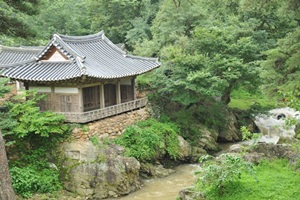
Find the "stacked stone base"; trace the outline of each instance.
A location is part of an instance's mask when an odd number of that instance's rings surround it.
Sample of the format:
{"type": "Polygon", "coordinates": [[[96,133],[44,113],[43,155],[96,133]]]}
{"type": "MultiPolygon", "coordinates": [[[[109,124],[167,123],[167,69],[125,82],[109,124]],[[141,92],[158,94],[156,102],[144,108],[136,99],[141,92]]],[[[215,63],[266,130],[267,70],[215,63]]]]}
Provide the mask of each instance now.
{"type": "Polygon", "coordinates": [[[116,137],[122,134],[126,128],[126,127],[131,125],[139,121],[142,121],[147,119],[151,116],[147,107],[141,109],[132,111],[115,116],[110,117],[93,122],[88,123],[83,126],[84,127],[78,128],[74,128],[72,133],[74,137],[74,138],[79,139],[88,140],[90,137],[94,137],[100,139],[109,137],[112,138],[116,137]]]}

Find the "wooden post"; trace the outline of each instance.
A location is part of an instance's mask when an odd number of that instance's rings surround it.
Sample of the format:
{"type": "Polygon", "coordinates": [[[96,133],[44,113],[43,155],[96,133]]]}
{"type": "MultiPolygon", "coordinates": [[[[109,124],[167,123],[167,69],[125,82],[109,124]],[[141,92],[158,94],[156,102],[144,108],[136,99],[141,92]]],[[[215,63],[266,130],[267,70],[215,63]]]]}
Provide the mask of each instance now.
{"type": "MultiPolygon", "coordinates": [[[[51,111],[55,111],[53,112],[58,111],[59,111],[61,110],[57,110],[56,107],[57,104],[55,96],[55,87],[53,86],[51,86],[51,93],[50,97],[51,95],[50,99],[51,97],[50,103],[51,107],[51,111]]],[[[57,107],[60,108],[60,106],[57,107]]]]}
{"type": "Polygon", "coordinates": [[[83,97],[83,88],[78,88],[78,103],[79,109],[78,107],[78,112],[84,112],[83,97]]]}
{"type": "Polygon", "coordinates": [[[104,88],[104,84],[101,84],[99,88],[100,88],[100,93],[99,91],[100,97],[100,108],[104,108],[105,106],[105,101],[104,88]]]}
{"type": "Polygon", "coordinates": [[[135,77],[131,79],[131,85],[133,93],[132,96],[133,94],[133,100],[136,100],[136,92],[135,81],[135,77]]]}
{"type": "Polygon", "coordinates": [[[12,182],[11,177],[9,173],[9,169],[8,164],[7,157],[5,149],[5,145],[4,138],[3,140],[1,129],[0,131],[0,199],[3,200],[15,200],[16,198],[14,191],[12,187],[12,182]]]}
{"type": "Polygon", "coordinates": [[[121,91],[120,87],[121,85],[119,80],[118,79],[116,86],[116,102],[117,104],[121,104],[121,91]]]}

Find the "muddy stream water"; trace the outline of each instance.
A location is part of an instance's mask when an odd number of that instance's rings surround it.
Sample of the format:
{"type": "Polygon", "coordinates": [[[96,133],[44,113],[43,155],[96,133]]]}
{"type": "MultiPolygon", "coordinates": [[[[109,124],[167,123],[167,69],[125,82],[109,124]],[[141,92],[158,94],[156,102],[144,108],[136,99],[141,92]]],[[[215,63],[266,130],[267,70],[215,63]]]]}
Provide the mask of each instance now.
{"type": "Polygon", "coordinates": [[[193,174],[200,167],[195,164],[185,164],[175,168],[176,172],[175,173],[163,178],[156,178],[152,179],[144,180],[144,187],[126,196],[112,199],[108,200],[175,200],[179,195],[179,190],[192,185],[195,181],[197,177],[193,174]]]}

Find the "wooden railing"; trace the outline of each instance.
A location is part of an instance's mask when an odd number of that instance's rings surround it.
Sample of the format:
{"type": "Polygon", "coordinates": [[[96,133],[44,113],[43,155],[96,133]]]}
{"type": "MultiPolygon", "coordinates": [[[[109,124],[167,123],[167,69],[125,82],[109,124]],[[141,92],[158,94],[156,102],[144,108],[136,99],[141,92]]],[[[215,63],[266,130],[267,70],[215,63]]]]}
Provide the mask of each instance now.
{"type": "Polygon", "coordinates": [[[66,122],[83,123],[89,122],[92,121],[97,120],[111,116],[118,115],[118,114],[126,112],[140,108],[145,107],[147,103],[147,98],[141,98],[135,100],[115,105],[99,109],[86,112],[56,112],[62,114],[66,116],[66,122]]]}

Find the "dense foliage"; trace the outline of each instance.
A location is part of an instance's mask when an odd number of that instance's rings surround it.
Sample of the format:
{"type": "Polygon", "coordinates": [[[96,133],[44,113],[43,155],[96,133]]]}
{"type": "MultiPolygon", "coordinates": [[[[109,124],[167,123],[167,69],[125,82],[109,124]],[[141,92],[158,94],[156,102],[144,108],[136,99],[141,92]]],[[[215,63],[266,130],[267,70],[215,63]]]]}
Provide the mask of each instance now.
{"type": "Polygon", "coordinates": [[[150,120],[143,121],[131,126],[127,127],[125,131],[115,142],[121,146],[125,147],[127,156],[131,156],[136,158],[140,161],[146,162],[149,161],[154,161],[161,158],[166,155],[172,159],[176,159],[178,155],[179,151],[178,129],[176,125],[172,123],[168,122],[160,122],[154,119],[148,119],[150,120]]]}
{"type": "Polygon", "coordinates": [[[0,16],[4,23],[0,24],[0,28],[3,34],[0,39],[0,44],[15,45],[34,44],[43,45],[54,32],[71,35],[82,35],[105,30],[109,38],[115,43],[122,43],[131,51],[144,56],[159,56],[162,62],[162,66],[149,81],[143,82],[163,96],[167,90],[169,99],[185,106],[191,103],[197,103],[208,96],[212,97],[220,96],[224,103],[229,103],[232,91],[242,86],[245,90],[254,92],[262,86],[273,97],[277,92],[282,90],[289,91],[293,90],[297,91],[297,81],[299,53],[299,46],[300,2],[293,0],[284,1],[280,0],[267,1],[253,0],[225,0],[221,2],[217,0],[140,0],[116,0],[112,1],[104,0],[73,0],[11,1],[1,0],[1,6],[2,11],[0,16]],[[18,37],[27,38],[23,41],[18,37]]]}
{"type": "MultiPolygon", "coordinates": [[[[242,96],[246,94],[254,98],[269,94],[269,98],[276,98],[299,110],[299,105],[300,39],[300,1],[296,0],[182,0],[43,0],[28,0],[22,1],[0,0],[0,44],[12,46],[29,45],[45,45],[53,33],[72,35],[84,35],[104,30],[109,38],[115,43],[123,43],[128,51],[138,55],[159,57],[162,63],[161,67],[149,74],[139,77],[137,82],[139,89],[148,91],[153,116],[161,120],[165,114],[180,127],[184,138],[196,142],[203,134],[199,131],[202,125],[218,132],[226,126],[226,112],[233,96],[242,96]]],[[[15,145],[22,144],[24,148],[29,146],[37,149],[44,144],[35,141],[56,140],[66,131],[66,127],[62,126],[63,117],[49,112],[40,113],[36,105],[39,98],[31,95],[25,103],[16,100],[6,104],[8,112],[2,112],[0,125],[8,141],[17,141],[15,145]]],[[[143,161],[150,161],[163,152],[175,160],[178,149],[176,135],[178,131],[173,124],[152,120],[129,127],[117,142],[127,148],[127,154],[143,161]]],[[[5,83],[0,81],[0,94],[8,91],[7,87],[2,87],[5,83]]],[[[262,97],[260,103],[268,104],[272,102],[262,97]]],[[[253,102],[248,105],[242,104],[246,110],[253,102]]]]}
{"type": "MultiPolygon", "coordinates": [[[[211,199],[218,200],[216,199],[228,200],[243,199],[247,200],[260,199],[299,199],[300,195],[297,185],[299,185],[299,171],[289,164],[288,160],[280,159],[275,159],[277,160],[269,161],[266,160],[261,162],[256,166],[254,166],[253,171],[255,171],[255,179],[252,174],[242,172],[241,179],[229,178],[234,181],[227,182],[223,188],[221,194],[219,189],[207,188],[208,189],[205,194],[207,199],[211,199]]],[[[218,171],[220,172],[215,175],[220,175],[227,172],[218,171]]],[[[217,176],[220,177],[216,179],[212,182],[218,182],[221,177],[217,176]]],[[[232,170],[237,172],[240,168],[236,169],[232,170]]],[[[214,171],[210,170],[210,174],[214,171]]]]}
{"type": "MultiPolygon", "coordinates": [[[[6,140],[6,145],[9,146],[9,155],[13,155],[13,157],[10,161],[10,171],[15,192],[19,195],[25,197],[29,197],[36,193],[46,193],[56,191],[62,187],[59,178],[59,171],[54,167],[50,158],[55,158],[57,145],[67,137],[68,126],[64,124],[64,116],[49,112],[40,112],[39,108],[37,105],[38,101],[43,97],[39,95],[34,91],[29,91],[24,93],[24,95],[10,96],[6,95],[6,98],[2,106],[6,106],[0,112],[1,121],[0,122],[0,127],[6,140]]],[[[1,84],[0,87],[0,96],[4,96],[10,89],[7,79],[0,79],[1,84]]]]}
{"type": "Polygon", "coordinates": [[[242,174],[247,173],[252,174],[255,178],[252,164],[244,161],[242,157],[223,154],[216,160],[212,160],[210,156],[205,156],[199,159],[202,164],[201,170],[195,173],[200,175],[195,184],[195,188],[199,189],[202,191],[207,193],[211,191],[217,192],[221,197],[226,189],[233,184],[238,181],[242,178],[242,174]]]}
{"type": "Polygon", "coordinates": [[[19,95],[14,98],[10,101],[6,101],[4,104],[8,110],[7,112],[1,113],[2,119],[0,123],[0,127],[3,131],[3,135],[11,135],[17,138],[26,138],[34,137],[35,134],[41,137],[49,137],[50,134],[60,134],[64,133],[67,129],[67,127],[64,123],[64,116],[53,113],[48,111],[44,112],[40,112],[39,108],[37,104],[40,99],[44,97],[38,95],[36,91],[25,91],[25,96],[19,95]],[[27,99],[26,101],[23,99],[27,99]]]}

